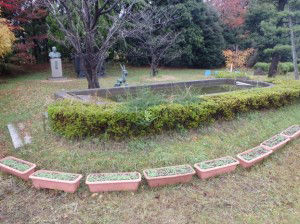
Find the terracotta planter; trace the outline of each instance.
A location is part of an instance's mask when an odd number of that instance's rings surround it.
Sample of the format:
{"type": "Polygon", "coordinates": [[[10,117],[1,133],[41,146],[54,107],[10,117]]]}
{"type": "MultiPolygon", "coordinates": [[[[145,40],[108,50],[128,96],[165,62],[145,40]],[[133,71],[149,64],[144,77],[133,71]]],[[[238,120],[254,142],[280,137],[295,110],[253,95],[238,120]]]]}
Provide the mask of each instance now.
{"type": "Polygon", "coordinates": [[[31,163],[14,157],[13,157],[10,156],[0,160],[0,170],[3,172],[8,173],[21,178],[22,179],[26,181],[28,180],[30,175],[35,172],[36,164],[31,163]],[[20,171],[16,169],[10,167],[1,163],[2,161],[9,160],[7,159],[14,160],[25,164],[29,166],[30,166],[30,168],[24,171],[20,171]]]}
{"type": "Polygon", "coordinates": [[[156,169],[152,169],[144,170],[143,172],[144,176],[147,181],[148,185],[151,187],[155,187],[167,185],[183,183],[186,183],[191,181],[194,174],[196,173],[194,169],[189,165],[185,165],[181,166],[175,166],[160,168],[156,169]],[[189,171],[185,173],[179,174],[166,175],[162,176],[152,177],[148,175],[148,173],[149,171],[166,169],[173,168],[180,168],[182,167],[187,167],[189,171]]]}
{"type": "Polygon", "coordinates": [[[279,134],[280,135],[276,135],[271,138],[267,140],[262,143],[261,144],[262,147],[266,149],[272,150],[273,152],[285,146],[290,140],[291,139],[287,137],[279,134]],[[277,136],[281,136],[285,138],[285,140],[281,142],[278,143],[278,144],[271,147],[267,145],[266,146],[266,142],[276,137],[277,136]]]}
{"type": "Polygon", "coordinates": [[[29,179],[30,178],[31,179],[34,186],[34,187],[38,189],[43,188],[48,189],[61,190],[70,193],[74,193],[80,185],[80,181],[83,175],[77,174],[66,173],[53,171],[44,170],[40,170],[30,175],[29,179]],[[56,174],[64,174],[75,175],[76,177],[75,179],[70,181],[66,180],[62,180],[35,176],[41,173],[56,174]]]}
{"type": "Polygon", "coordinates": [[[287,129],[280,134],[284,136],[285,136],[291,139],[292,140],[294,140],[300,137],[300,130],[299,130],[293,134],[291,135],[290,135],[287,133],[286,132],[293,128],[298,127],[300,127],[299,125],[295,125],[293,126],[292,126],[287,129]]]}
{"type": "Polygon", "coordinates": [[[239,161],[241,166],[245,168],[248,168],[263,160],[265,158],[269,156],[273,151],[260,146],[259,146],[252,149],[246,151],[237,155],[237,157],[239,161]],[[261,148],[265,150],[266,150],[266,152],[259,156],[250,160],[246,160],[243,156],[244,155],[254,151],[253,150],[259,149],[257,148],[261,148]]]}
{"type": "MultiPolygon", "coordinates": [[[[97,192],[101,192],[120,191],[137,191],[139,186],[141,182],[141,175],[140,173],[136,173],[138,175],[138,178],[133,180],[123,180],[97,181],[89,181],[89,178],[93,175],[111,175],[108,173],[104,173],[102,174],[91,174],[87,177],[86,181],[86,185],[88,185],[90,192],[94,193],[97,192]]],[[[130,174],[130,173],[119,173],[120,174],[130,174]]],[[[136,174],[135,173],[131,173],[132,174],[136,174]]]]}
{"type": "Polygon", "coordinates": [[[206,169],[201,168],[201,164],[203,163],[198,163],[193,166],[195,167],[198,177],[201,179],[205,179],[216,176],[234,171],[239,163],[239,161],[238,161],[232,157],[228,156],[226,157],[225,157],[213,160],[202,162],[205,163],[215,162],[217,161],[226,159],[231,160],[233,161],[229,163],[230,164],[215,167],[206,169]]]}

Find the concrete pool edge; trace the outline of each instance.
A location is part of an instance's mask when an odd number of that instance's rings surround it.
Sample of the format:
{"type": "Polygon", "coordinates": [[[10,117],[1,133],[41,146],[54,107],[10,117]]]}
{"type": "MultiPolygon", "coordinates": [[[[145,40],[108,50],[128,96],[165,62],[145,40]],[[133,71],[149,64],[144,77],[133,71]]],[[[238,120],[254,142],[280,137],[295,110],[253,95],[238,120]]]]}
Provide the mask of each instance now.
{"type": "Polygon", "coordinates": [[[66,99],[83,100],[77,95],[90,95],[104,97],[110,96],[114,96],[127,93],[127,92],[134,93],[139,90],[144,88],[148,88],[152,90],[160,90],[168,88],[179,87],[188,87],[193,86],[204,87],[222,85],[227,84],[236,85],[236,82],[239,82],[261,87],[268,88],[273,87],[274,84],[266,82],[258,81],[254,80],[238,79],[207,79],[205,80],[199,80],[184,82],[180,82],[160,83],[145,85],[141,85],[122,87],[107,88],[93,89],[73,90],[69,91],[64,91],[58,92],[54,94],[55,99],[66,99]]]}

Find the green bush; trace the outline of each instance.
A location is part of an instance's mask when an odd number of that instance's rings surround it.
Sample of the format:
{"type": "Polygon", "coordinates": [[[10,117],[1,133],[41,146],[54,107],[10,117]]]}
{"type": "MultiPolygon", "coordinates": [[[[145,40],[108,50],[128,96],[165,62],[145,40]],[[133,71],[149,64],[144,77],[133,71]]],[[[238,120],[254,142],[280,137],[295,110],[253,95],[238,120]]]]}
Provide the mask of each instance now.
{"type": "MultiPolygon", "coordinates": [[[[294,67],[292,62],[281,62],[283,63],[279,63],[278,68],[278,73],[281,74],[285,75],[286,74],[289,72],[293,72],[294,71],[294,67]]],[[[264,72],[268,72],[269,71],[270,63],[259,62],[255,64],[254,69],[258,69],[259,68],[263,70],[264,72]]],[[[298,66],[299,70],[300,68],[300,63],[298,66]]]]}
{"type": "Polygon", "coordinates": [[[259,62],[254,65],[254,69],[256,69],[260,68],[262,71],[267,72],[269,71],[270,63],[259,62]]]}
{"type": "Polygon", "coordinates": [[[279,63],[278,68],[279,75],[280,74],[284,74],[284,75],[288,73],[288,72],[292,72],[294,71],[294,67],[292,62],[285,62],[283,63],[279,63]]]}
{"type": "Polygon", "coordinates": [[[246,73],[242,72],[235,72],[221,71],[223,72],[219,72],[213,75],[217,78],[248,78],[248,75],[246,73]]]}
{"type": "Polygon", "coordinates": [[[82,138],[90,136],[105,136],[118,139],[126,137],[160,133],[165,130],[180,128],[195,128],[202,124],[210,122],[216,119],[232,119],[237,113],[248,112],[246,111],[281,107],[292,102],[300,97],[300,81],[294,81],[292,82],[281,82],[272,88],[261,88],[232,92],[215,96],[204,96],[202,101],[195,103],[183,104],[171,103],[167,104],[150,106],[144,110],[127,110],[123,104],[99,105],[86,104],[68,100],[64,100],[58,101],[48,107],[48,111],[52,127],[54,131],[68,138],[82,138]]]}

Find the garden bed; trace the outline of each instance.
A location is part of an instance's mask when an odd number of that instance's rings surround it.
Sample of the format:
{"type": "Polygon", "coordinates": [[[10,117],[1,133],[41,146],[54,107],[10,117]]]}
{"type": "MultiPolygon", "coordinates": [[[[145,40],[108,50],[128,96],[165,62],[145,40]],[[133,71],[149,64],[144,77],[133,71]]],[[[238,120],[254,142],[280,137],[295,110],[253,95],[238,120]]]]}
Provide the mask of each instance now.
{"type": "Polygon", "coordinates": [[[293,140],[299,138],[300,136],[300,125],[296,125],[292,126],[287,129],[280,134],[287,137],[288,137],[293,140]]]}
{"type": "Polygon", "coordinates": [[[39,170],[31,175],[29,178],[31,179],[33,184],[35,188],[39,189],[41,188],[50,189],[61,190],[66,192],[73,193],[76,191],[80,184],[80,180],[83,176],[79,174],[66,173],[54,171],[43,170],[39,170]]]}
{"type": "Polygon", "coordinates": [[[0,170],[3,172],[8,173],[21,178],[22,179],[27,181],[32,173],[34,173],[36,166],[35,164],[10,156],[0,160],[0,170]]]}
{"type": "Polygon", "coordinates": [[[194,165],[195,168],[198,176],[201,179],[205,179],[219,175],[226,173],[229,173],[235,170],[239,162],[235,159],[232,157],[229,156],[225,157],[213,160],[201,162],[194,165]]]}
{"type": "Polygon", "coordinates": [[[262,143],[261,145],[263,148],[268,149],[274,151],[275,151],[281,148],[287,144],[290,140],[291,139],[287,137],[280,134],[278,134],[267,140],[262,143]]]}
{"type": "Polygon", "coordinates": [[[137,172],[132,172],[130,173],[109,173],[91,174],[87,176],[86,181],[86,185],[88,185],[90,192],[96,192],[117,191],[137,191],[138,188],[141,181],[141,174],[137,172]]]}
{"type": "Polygon", "coordinates": [[[179,165],[181,166],[162,167],[164,168],[148,169],[143,171],[145,179],[146,179],[149,186],[152,187],[162,186],[166,185],[191,182],[190,181],[192,180],[192,176],[195,174],[195,170],[189,165],[179,165]]]}
{"type": "Polygon", "coordinates": [[[117,103],[106,105],[85,104],[77,101],[68,100],[58,101],[48,107],[48,112],[51,126],[54,131],[68,138],[84,138],[90,136],[100,137],[104,136],[116,139],[124,138],[134,136],[142,136],[161,133],[165,130],[170,130],[180,128],[196,128],[200,125],[206,123],[219,119],[231,119],[238,113],[247,112],[253,110],[258,110],[268,108],[277,108],[293,101],[300,97],[300,85],[296,84],[285,83],[271,88],[256,88],[249,90],[236,91],[220,95],[208,96],[201,97],[197,100],[191,99],[183,102],[169,103],[158,105],[154,102],[146,102],[142,101],[130,106],[125,103],[117,103]]]}
{"type": "Polygon", "coordinates": [[[269,156],[273,151],[265,148],[261,146],[259,146],[244,152],[237,155],[237,157],[239,161],[241,166],[245,168],[248,168],[263,160],[265,158],[269,156]]]}

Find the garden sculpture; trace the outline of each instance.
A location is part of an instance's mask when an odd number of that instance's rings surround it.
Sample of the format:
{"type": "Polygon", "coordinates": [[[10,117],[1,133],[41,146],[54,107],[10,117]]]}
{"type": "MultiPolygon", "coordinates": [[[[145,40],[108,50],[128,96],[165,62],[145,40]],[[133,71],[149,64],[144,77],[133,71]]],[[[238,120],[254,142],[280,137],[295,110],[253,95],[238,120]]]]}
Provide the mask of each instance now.
{"type": "Polygon", "coordinates": [[[56,46],[55,48],[53,45],[52,50],[49,54],[51,67],[52,75],[49,79],[66,79],[63,77],[62,68],[61,54],[58,52],[57,51],[56,46]]]}
{"type": "Polygon", "coordinates": [[[49,57],[52,59],[59,58],[61,58],[61,54],[58,52],[57,51],[56,47],[52,47],[52,51],[49,53],[49,57]]]}
{"type": "Polygon", "coordinates": [[[125,65],[120,65],[120,66],[122,70],[122,74],[121,78],[118,79],[116,85],[115,83],[114,87],[121,87],[124,83],[124,86],[128,86],[128,82],[127,84],[126,79],[128,75],[128,71],[126,69],[125,65]]]}

